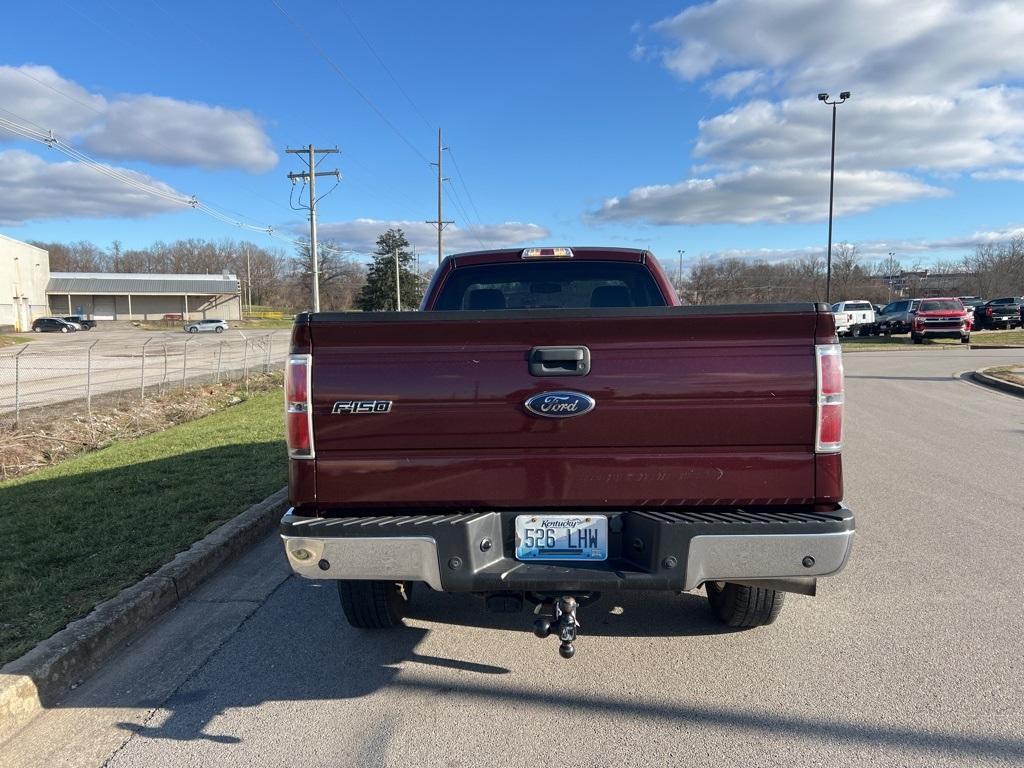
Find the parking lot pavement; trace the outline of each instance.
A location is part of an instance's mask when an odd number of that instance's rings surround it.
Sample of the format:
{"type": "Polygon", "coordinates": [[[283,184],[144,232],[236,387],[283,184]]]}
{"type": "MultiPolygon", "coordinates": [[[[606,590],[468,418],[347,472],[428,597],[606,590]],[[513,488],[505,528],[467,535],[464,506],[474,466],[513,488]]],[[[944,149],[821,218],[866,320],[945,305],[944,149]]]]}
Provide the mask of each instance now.
{"type": "Polygon", "coordinates": [[[277,336],[290,336],[290,329],[270,329],[254,328],[241,330],[237,328],[231,328],[221,334],[209,332],[188,335],[180,326],[159,330],[147,330],[132,328],[101,328],[67,334],[55,333],[38,333],[28,332],[13,334],[31,343],[43,343],[65,345],[89,344],[94,342],[111,343],[122,343],[130,345],[142,345],[148,338],[182,341],[188,338],[209,343],[210,341],[234,338],[263,336],[269,334],[277,336]]]}
{"type": "Polygon", "coordinates": [[[41,409],[84,399],[105,396],[141,396],[143,387],[150,393],[176,388],[183,383],[195,385],[231,378],[241,379],[246,371],[282,366],[289,345],[290,329],[230,329],[222,333],[187,334],[183,330],[151,331],[120,328],[71,333],[35,333],[21,334],[31,343],[7,347],[0,351],[0,415],[10,417],[15,410],[41,409]]]}
{"type": "Polygon", "coordinates": [[[269,539],[225,571],[0,751],[3,766],[111,765],[498,766],[532,763],[574,766],[987,766],[1024,764],[1024,568],[1024,529],[1019,525],[1024,499],[1024,401],[956,378],[957,371],[1020,359],[1012,352],[930,351],[847,355],[846,501],[858,512],[858,534],[851,562],[840,576],[821,582],[817,598],[790,596],[776,625],[744,632],[724,632],[707,618],[703,596],[609,595],[581,612],[583,632],[573,661],[559,659],[555,641],[533,638],[529,615],[486,615],[477,599],[418,591],[408,628],[385,634],[354,631],[342,622],[333,586],[290,577],[276,541],[269,539]]]}

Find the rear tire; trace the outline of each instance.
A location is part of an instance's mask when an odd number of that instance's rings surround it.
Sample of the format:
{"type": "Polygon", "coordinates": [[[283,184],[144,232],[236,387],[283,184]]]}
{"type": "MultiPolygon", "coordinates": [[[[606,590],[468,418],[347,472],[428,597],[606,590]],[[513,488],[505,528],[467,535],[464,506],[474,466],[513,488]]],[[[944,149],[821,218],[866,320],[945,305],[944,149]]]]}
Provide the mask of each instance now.
{"type": "Polygon", "coordinates": [[[411,590],[411,583],[379,581],[351,580],[338,580],[337,585],[343,612],[348,622],[352,627],[364,629],[383,629],[396,627],[402,625],[411,590]]]}
{"type": "Polygon", "coordinates": [[[711,611],[718,621],[731,628],[748,628],[769,625],[775,621],[782,609],[784,600],[784,593],[780,591],[725,582],[706,582],[705,586],[711,611]]]}

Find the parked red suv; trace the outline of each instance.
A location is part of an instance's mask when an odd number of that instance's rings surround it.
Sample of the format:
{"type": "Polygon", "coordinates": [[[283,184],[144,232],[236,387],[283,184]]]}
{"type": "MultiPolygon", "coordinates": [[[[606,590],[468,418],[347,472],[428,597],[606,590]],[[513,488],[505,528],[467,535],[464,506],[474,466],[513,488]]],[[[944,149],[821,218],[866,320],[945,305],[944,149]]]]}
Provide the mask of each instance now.
{"type": "Polygon", "coordinates": [[[969,343],[972,326],[972,318],[958,298],[938,298],[922,299],[912,320],[911,327],[911,336],[915,344],[923,343],[924,337],[933,337],[960,338],[961,343],[969,343]]]}

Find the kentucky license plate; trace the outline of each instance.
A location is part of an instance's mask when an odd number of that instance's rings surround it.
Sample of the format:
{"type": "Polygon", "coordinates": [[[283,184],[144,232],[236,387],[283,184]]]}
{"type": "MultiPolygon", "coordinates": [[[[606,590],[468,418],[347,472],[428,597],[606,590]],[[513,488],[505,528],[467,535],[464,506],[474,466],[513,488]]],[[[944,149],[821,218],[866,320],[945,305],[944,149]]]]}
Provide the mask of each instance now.
{"type": "Polygon", "coordinates": [[[607,560],[608,542],[608,518],[601,515],[518,515],[515,521],[516,543],[516,556],[518,560],[601,561],[607,560]]]}

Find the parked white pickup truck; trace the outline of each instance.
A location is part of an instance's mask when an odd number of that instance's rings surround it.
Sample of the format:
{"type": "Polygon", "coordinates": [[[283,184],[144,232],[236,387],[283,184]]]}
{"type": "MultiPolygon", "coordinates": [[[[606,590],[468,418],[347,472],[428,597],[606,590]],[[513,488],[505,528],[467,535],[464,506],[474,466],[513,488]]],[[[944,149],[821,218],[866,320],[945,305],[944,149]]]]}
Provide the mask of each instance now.
{"type": "Polygon", "coordinates": [[[834,315],[837,335],[860,335],[861,329],[867,329],[875,323],[875,313],[873,305],[866,300],[838,302],[830,307],[834,315]]]}

